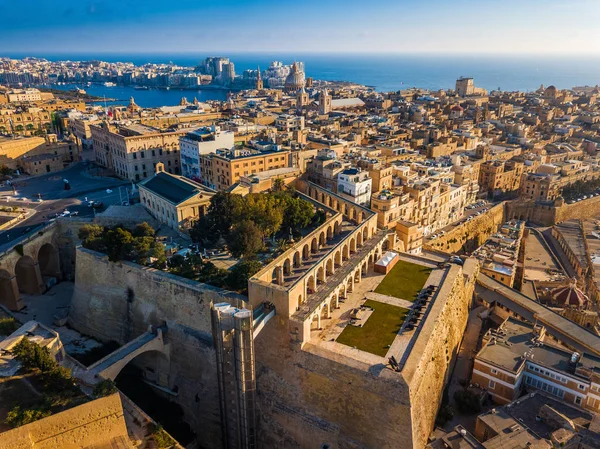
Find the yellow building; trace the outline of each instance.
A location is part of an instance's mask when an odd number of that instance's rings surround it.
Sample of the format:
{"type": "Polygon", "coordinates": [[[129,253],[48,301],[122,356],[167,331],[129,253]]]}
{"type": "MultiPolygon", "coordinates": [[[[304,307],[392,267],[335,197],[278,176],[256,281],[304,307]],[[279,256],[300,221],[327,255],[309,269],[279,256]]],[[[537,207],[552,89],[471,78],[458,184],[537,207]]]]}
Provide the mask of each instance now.
{"type": "Polygon", "coordinates": [[[266,150],[262,151],[245,147],[231,150],[217,150],[217,152],[204,155],[200,155],[200,171],[202,183],[215,190],[224,190],[229,188],[240,181],[241,177],[247,176],[270,170],[279,169],[289,167],[290,151],[276,150],[266,150]]]}

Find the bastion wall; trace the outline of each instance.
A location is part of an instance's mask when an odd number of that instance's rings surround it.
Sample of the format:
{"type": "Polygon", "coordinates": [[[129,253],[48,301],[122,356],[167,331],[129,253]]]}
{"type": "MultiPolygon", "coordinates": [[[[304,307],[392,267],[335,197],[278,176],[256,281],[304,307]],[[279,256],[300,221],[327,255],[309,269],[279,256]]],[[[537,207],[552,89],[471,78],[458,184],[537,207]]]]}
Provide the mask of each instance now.
{"type": "MultiPolygon", "coordinates": [[[[213,346],[210,313],[211,303],[224,302],[240,305],[245,297],[157,270],[126,262],[110,262],[105,255],[78,246],[76,254],[75,286],[69,314],[69,325],[81,332],[104,341],[115,340],[122,345],[147,331],[149,325],[167,326],[166,339],[170,346],[170,360],[161,362],[160,368],[167,377],[164,381],[171,394],[165,394],[167,399],[177,402],[183,409],[185,419],[196,433],[199,441],[206,447],[220,447],[221,432],[215,352],[213,346]]],[[[156,356],[151,353],[139,355],[138,359],[156,356]]]]}

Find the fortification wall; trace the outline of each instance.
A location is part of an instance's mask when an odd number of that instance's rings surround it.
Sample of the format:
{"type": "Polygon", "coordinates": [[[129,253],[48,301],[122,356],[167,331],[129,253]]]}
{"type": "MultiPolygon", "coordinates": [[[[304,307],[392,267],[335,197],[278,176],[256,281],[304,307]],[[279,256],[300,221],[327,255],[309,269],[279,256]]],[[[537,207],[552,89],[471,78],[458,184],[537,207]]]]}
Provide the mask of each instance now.
{"type": "Polygon", "coordinates": [[[92,401],[51,416],[0,434],[0,449],[42,449],[101,446],[109,445],[112,439],[122,437],[129,440],[122,406],[119,394],[115,394],[92,401]]]}
{"type": "Polygon", "coordinates": [[[514,218],[528,221],[543,226],[550,226],[563,221],[571,219],[585,219],[600,216],[600,196],[577,202],[573,204],[564,204],[559,206],[534,204],[536,203],[532,201],[525,202],[516,200],[507,203],[506,210],[506,218],[510,219],[514,218]]]}
{"type": "Polygon", "coordinates": [[[468,259],[463,269],[455,265],[450,268],[438,297],[420,334],[403,369],[402,373],[410,386],[410,397],[412,422],[413,448],[417,449],[425,447],[427,440],[435,425],[435,421],[442,399],[444,389],[455,362],[467,323],[469,311],[478,270],[477,260],[468,259]]]}
{"type": "Polygon", "coordinates": [[[442,251],[449,253],[459,253],[472,252],[486,241],[490,235],[497,231],[499,226],[505,221],[504,216],[504,202],[493,207],[488,211],[479,216],[475,216],[472,220],[455,227],[443,236],[432,241],[428,244],[424,245],[424,249],[442,251]]]}
{"type": "Polygon", "coordinates": [[[262,331],[255,341],[257,384],[257,409],[260,426],[259,437],[259,446],[273,448],[318,448],[325,444],[332,448],[411,448],[411,424],[409,391],[401,376],[383,365],[370,366],[351,361],[342,355],[336,355],[313,344],[306,344],[302,350],[290,343],[289,327],[285,318],[276,315],[262,331]]]}
{"type": "Polygon", "coordinates": [[[114,340],[123,344],[144,333],[150,325],[160,326],[166,324],[167,328],[166,339],[171,346],[170,357],[166,371],[168,388],[178,393],[166,397],[177,402],[183,409],[185,418],[206,447],[221,447],[220,420],[215,357],[212,341],[210,302],[227,302],[238,304],[243,300],[242,296],[166,273],[127,262],[111,263],[105,255],[78,246],[76,253],[75,287],[69,315],[69,324],[78,331],[105,341],[114,340]]]}

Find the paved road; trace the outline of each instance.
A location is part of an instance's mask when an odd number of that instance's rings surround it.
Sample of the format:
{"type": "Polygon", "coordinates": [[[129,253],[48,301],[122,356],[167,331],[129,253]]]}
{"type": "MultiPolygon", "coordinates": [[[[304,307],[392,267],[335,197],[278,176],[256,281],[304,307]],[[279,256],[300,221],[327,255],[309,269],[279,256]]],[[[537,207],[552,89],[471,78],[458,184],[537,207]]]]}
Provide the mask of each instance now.
{"type": "Polygon", "coordinates": [[[31,178],[18,178],[14,180],[16,184],[14,191],[11,186],[0,187],[0,206],[17,206],[35,209],[36,213],[13,228],[0,232],[0,245],[15,240],[28,231],[46,222],[66,209],[72,212],[78,212],[79,216],[90,216],[94,215],[94,210],[88,207],[86,201],[102,201],[105,207],[114,204],[120,204],[119,188],[121,188],[121,196],[125,198],[125,188],[130,186],[129,182],[114,178],[104,178],[89,176],[87,164],[79,163],[63,171],[31,178]],[[64,191],[64,179],[68,179],[71,189],[64,191]],[[38,194],[41,194],[42,201],[38,203],[38,194]],[[110,194],[107,189],[111,190],[110,194]]]}

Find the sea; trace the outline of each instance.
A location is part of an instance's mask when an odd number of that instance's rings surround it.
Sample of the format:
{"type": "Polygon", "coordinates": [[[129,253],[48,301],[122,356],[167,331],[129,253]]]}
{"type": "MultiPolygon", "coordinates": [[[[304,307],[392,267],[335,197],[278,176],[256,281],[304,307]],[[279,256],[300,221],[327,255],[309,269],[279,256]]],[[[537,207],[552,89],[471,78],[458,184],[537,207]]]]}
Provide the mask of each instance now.
{"type": "MultiPolygon", "coordinates": [[[[227,56],[235,65],[236,73],[241,74],[245,69],[267,68],[273,60],[289,64],[296,60],[304,62],[306,76],[321,80],[338,81],[350,81],[370,86],[380,92],[393,91],[415,87],[436,90],[442,88],[453,88],[458,77],[463,76],[473,77],[475,85],[490,90],[517,91],[530,91],[538,89],[542,85],[555,85],[558,89],[600,84],[600,55],[515,55],[445,54],[355,53],[332,54],[322,53],[231,53],[217,54],[186,53],[152,54],[148,53],[124,54],[11,54],[6,56],[13,58],[22,58],[26,56],[44,57],[49,60],[101,60],[111,62],[131,62],[137,65],[148,63],[173,63],[184,66],[197,66],[206,56],[227,56]]],[[[200,102],[211,99],[224,100],[228,92],[221,90],[150,90],[144,91],[126,87],[109,87],[93,85],[89,87],[81,86],[91,95],[104,96],[126,102],[132,95],[140,106],[149,107],[178,104],[183,96],[191,102],[195,96],[200,102]]]]}

